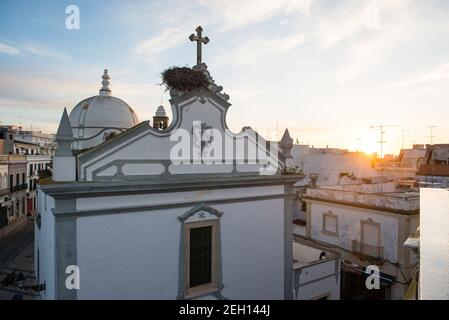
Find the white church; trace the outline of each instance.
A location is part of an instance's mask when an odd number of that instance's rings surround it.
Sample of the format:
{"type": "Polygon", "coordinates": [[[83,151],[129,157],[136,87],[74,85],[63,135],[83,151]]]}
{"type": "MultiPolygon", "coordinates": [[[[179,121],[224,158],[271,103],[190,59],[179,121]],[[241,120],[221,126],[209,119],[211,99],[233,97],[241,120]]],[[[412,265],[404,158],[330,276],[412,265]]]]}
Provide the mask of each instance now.
{"type": "MultiPolygon", "coordinates": [[[[287,130],[279,145],[265,140],[248,126],[237,133],[229,132],[226,121],[229,97],[215,82],[201,59],[201,50],[197,50],[197,64],[191,69],[206,75],[209,84],[189,91],[170,90],[172,118],[167,117],[164,107],[160,106],[151,122],[147,120],[139,122],[137,115],[127,103],[112,94],[109,74],[105,69],[99,94],[81,101],[69,113],[64,109],[56,137],[59,148],[53,161],[53,177],[41,182],[38,193],[38,215],[35,232],[35,266],[37,282],[45,289],[41,293],[42,299],[293,299],[292,214],[296,196],[292,185],[303,177],[293,174],[283,174],[293,143],[287,130]]],[[[207,43],[199,28],[191,38],[198,46],[207,43]]]]}

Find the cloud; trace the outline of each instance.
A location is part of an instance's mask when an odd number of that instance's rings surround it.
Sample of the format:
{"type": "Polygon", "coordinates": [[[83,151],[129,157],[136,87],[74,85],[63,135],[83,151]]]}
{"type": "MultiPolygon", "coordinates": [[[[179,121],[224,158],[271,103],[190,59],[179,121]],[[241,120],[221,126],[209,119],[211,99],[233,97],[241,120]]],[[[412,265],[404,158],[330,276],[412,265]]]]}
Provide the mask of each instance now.
{"type": "MultiPolygon", "coordinates": [[[[199,23],[203,25],[217,26],[218,32],[227,32],[253,24],[261,23],[273,17],[279,17],[281,22],[284,23],[289,21],[288,17],[296,15],[299,13],[306,14],[310,14],[310,8],[314,0],[269,0],[263,1],[243,0],[239,1],[217,0],[212,1],[208,0],[197,0],[197,2],[191,4],[187,9],[185,3],[181,3],[182,9],[175,11],[170,17],[163,25],[167,26],[167,21],[169,26],[159,34],[139,42],[134,48],[134,52],[139,55],[155,55],[175,47],[186,41],[186,31],[191,29],[199,23]],[[180,15],[178,11],[184,11],[185,14],[180,15]]],[[[149,8],[155,9],[155,4],[143,2],[135,2],[131,5],[127,6],[125,11],[127,16],[131,16],[135,19],[140,19],[143,12],[148,12],[149,8]]],[[[171,12],[170,8],[166,8],[171,12]]]]}
{"type": "Polygon", "coordinates": [[[396,37],[394,33],[383,33],[361,41],[352,46],[348,54],[349,56],[348,62],[346,63],[337,70],[336,76],[337,82],[344,83],[356,79],[356,78],[372,71],[381,66],[386,56],[392,49],[396,37]]]}
{"type": "Polygon", "coordinates": [[[71,57],[68,55],[60,52],[52,48],[45,47],[41,44],[35,43],[19,44],[8,41],[11,44],[7,44],[3,42],[0,42],[0,53],[4,53],[13,56],[24,54],[28,54],[42,57],[49,58],[53,60],[66,61],[71,60],[71,57]]]}
{"type": "Polygon", "coordinates": [[[392,88],[410,86],[421,84],[435,83],[442,81],[449,80],[449,63],[445,63],[430,71],[417,76],[415,76],[410,79],[398,82],[388,84],[384,87],[388,88],[392,88]]]}
{"type": "Polygon", "coordinates": [[[240,66],[258,62],[262,59],[267,57],[271,57],[274,55],[290,51],[303,43],[306,39],[306,34],[298,34],[281,38],[268,39],[264,38],[260,38],[249,41],[238,47],[233,49],[233,51],[227,52],[217,58],[217,64],[232,64],[236,66],[240,66]]]}
{"type": "Polygon", "coordinates": [[[152,55],[157,54],[168,49],[175,47],[184,41],[186,41],[186,36],[185,31],[187,28],[183,26],[176,27],[171,27],[163,31],[160,35],[153,37],[147,39],[139,43],[135,48],[135,52],[140,55],[152,55]]]}
{"type": "MultiPolygon", "coordinates": [[[[48,76],[37,76],[29,74],[24,71],[19,73],[19,72],[4,74],[0,79],[0,91],[3,96],[11,96],[15,93],[22,95],[25,93],[35,97],[41,96],[52,97],[50,100],[54,99],[57,96],[65,97],[67,93],[74,94],[89,94],[92,90],[91,86],[81,79],[77,79],[70,77],[70,73],[62,76],[58,75],[48,76]]],[[[98,82],[98,89],[101,86],[100,79],[98,82]]]]}
{"type": "Polygon", "coordinates": [[[349,4],[342,2],[336,5],[332,10],[318,9],[313,13],[314,21],[311,27],[311,31],[313,35],[326,49],[330,49],[343,42],[355,36],[361,31],[380,23],[380,18],[372,18],[375,16],[371,13],[376,11],[375,6],[370,10],[368,5],[358,4],[347,5],[349,4]]]}
{"type": "Polygon", "coordinates": [[[263,94],[268,91],[267,87],[263,88],[243,87],[243,88],[239,85],[237,86],[228,88],[232,91],[232,96],[236,98],[232,99],[235,101],[239,100],[240,101],[245,101],[250,100],[263,94]]]}
{"type": "Polygon", "coordinates": [[[409,34],[414,28],[412,16],[414,15],[412,11],[408,6],[408,1],[405,0],[392,3],[384,1],[372,1],[363,6],[358,6],[341,9],[337,15],[336,22],[332,27],[327,24],[333,20],[324,22],[328,27],[332,31],[327,35],[323,33],[323,29],[321,29],[321,35],[317,35],[323,42],[326,47],[343,52],[346,59],[337,70],[335,77],[338,82],[343,83],[350,81],[375,70],[382,66],[385,60],[394,50],[400,42],[410,38],[409,34]],[[343,45],[337,49],[335,48],[339,44],[343,45]]]}
{"type": "Polygon", "coordinates": [[[417,97],[431,94],[436,92],[439,87],[435,85],[431,86],[427,86],[422,89],[418,90],[418,91],[413,93],[412,96],[413,96],[417,97]]]}
{"type": "Polygon", "coordinates": [[[37,107],[42,108],[60,108],[64,104],[60,101],[55,101],[55,99],[49,98],[45,99],[36,97],[24,97],[26,96],[7,97],[4,96],[0,98],[0,107],[10,108],[12,107],[16,108],[20,107],[20,108],[24,107],[35,108],[37,107]]]}
{"type": "Polygon", "coordinates": [[[234,29],[243,27],[252,24],[259,23],[286,12],[291,12],[299,10],[304,7],[300,5],[302,1],[282,0],[266,0],[262,1],[246,0],[235,1],[223,0],[199,0],[199,4],[209,11],[212,21],[212,23],[219,26],[220,31],[228,31],[234,29]]]}
{"type": "Polygon", "coordinates": [[[2,53],[7,54],[12,56],[17,55],[18,55],[22,52],[19,49],[10,45],[0,42],[0,53],[2,53]]]}
{"type": "Polygon", "coordinates": [[[47,48],[39,44],[31,43],[30,43],[23,46],[22,49],[26,52],[37,56],[44,57],[56,60],[62,61],[66,61],[71,60],[71,57],[54,49],[47,48]]]}
{"type": "Polygon", "coordinates": [[[285,12],[287,15],[291,14],[300,13],[308,15],[310,15],[312,6],[315,1],[316,0],[292,0],[294,1],[289,1],[286,7],[285,12]]]}

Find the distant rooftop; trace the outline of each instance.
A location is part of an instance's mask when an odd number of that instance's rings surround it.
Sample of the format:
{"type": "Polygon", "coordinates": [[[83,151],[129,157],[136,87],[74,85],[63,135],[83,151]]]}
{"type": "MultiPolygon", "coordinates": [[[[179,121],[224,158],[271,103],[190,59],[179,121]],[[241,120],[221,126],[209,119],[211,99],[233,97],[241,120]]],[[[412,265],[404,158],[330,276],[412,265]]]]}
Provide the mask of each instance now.
{"type": "Polygon", "coordinates": [[[38,147],[40,147],[40,145],[35,143],[32,143],[28,142],[15,139],[14,142],[15,143],[27,145],[38,147]]]}
{"type": "Polygon", "coordinates": [[[24,129],[22,126],[18,125],[0,125],[0,129],[7,129],[14,132],[14,134],[26,135],[30,135],[43,138],[47,138],[51,139],[54,138],[54,134],[50,133],[45,133],[40,130],[24,129]]]}
{"type": "Polygon", "coordinates": [[[308,189],[304,198],[358,207],[404,214],[411,214],[419,212],[419,193],[416,189],[408,188],[400,188],[396,182],[379,182],[375,183],[364,183],[317,187],[308,189]]]}
{"type": "Polygon", "coordinates": [[[445,164],[425,164],[420,166],[417,175],[424,176],[436,176],[449,177],[449,165],[445,164]]]}

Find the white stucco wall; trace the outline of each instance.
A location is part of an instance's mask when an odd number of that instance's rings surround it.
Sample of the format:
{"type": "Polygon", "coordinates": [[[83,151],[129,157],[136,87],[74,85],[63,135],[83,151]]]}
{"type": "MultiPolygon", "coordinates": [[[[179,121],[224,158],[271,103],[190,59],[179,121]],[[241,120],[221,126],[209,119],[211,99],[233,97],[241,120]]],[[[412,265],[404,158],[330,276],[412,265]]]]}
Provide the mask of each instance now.
{"type": "Polygon", "coordinates": [[[78,293],[78,299],[158,299],[176,299],[177,291],[179,240],[179,231],[174,226],[177,221],[176,210],[160,210],[143,213],[135,213],[82,217],[77,220],[77,264],[80,269],[80,289],[78,293]]]}
{"type": "Polygon", "coordinates": [[[35,266],[36,278],[39,278],[39,284],[46,283],[46,290],[41,292],[41,297],[44,299],[55,299],[55,278],[54,241],[54,216],[51,210],[55,205],[54,199],[50,196],[46,195],[38,187],[38,211],[41,216],[41,226],[40,231],[35,224],[35,266]],[[37,249],[39,250],[39,269],[37,265],[37,249]],[[40,271],[39,277],[37,274],[38,268],[40,271]]]}
{"type": "Polygon", "coordinates": [[[229,299],[284,299],[284,232],[283,199],[271,200],[242,203],[235,203],[218,207],[224,214],[222,218],[222,247],[223,269],[223,280],[225,287],[222,294],[229,299]]]}
{"type": "Polygon", "coordinates": [[[352,240],[356,239],[361,241],[361,220],[366,220],[370,218],[375,222],[380,223],[381,227],[381,246],[384,246],[384,258],[393,262],[397,262],[398,248],[398,219],[391,214],[378,211],[334,204],[312,202],[311,207],[311,234],[312,238],[342,247],[347,249],[352,250],[352,240]],[[338,216],[338,237],[333,236],[322,233],[322,225],[323,213],[330,211],[338,216]]]}
{"type": "MultiPolygon", "coordinates": [[[[178,289],[181,222],[178,218],[192,207],[180,207],[170,209],[78,217],[77,222],[77,263],[80,269],[80,289],[78,293],[78,299],[104,298],[109,299],[177,299],[178,289]]],[[[223,296],[234,299],[284,299],[284,199],[271,200],[235,202],[210,206],[224,213],[221,219],[221,238],[222,272],[224,287],[222,291],[223,296]]],[[[83,200],[78,200],[77,209],[82,211],[96,209],[115,208],[118,204],[132,206],[144,205],[146,203],[170,203],[194,199],[200,202],[223,193],[229,197],[268,193],[278,193],[283,187],[263,187],[265,188],[226,189],[219,191],[206,191],[151,195],[120,196],[115,199],[87,198],[83,200]]]]}
{"type": "MultiPolygon", "coordinates": [[[[299,287],[298,294],[296,297],[297,300],[312,300],[326,297],[327,300],[340,300],[340,283],[341,275],[325,277],[335,273],[335,260],[329,260],[329,261],[303,268],[299,278],[300,283],[306,285],[299,287]]],[[[338,272],[340,272],[339,261],[337,258],[338,272]]]]}
{"type": "Polygon", "coordinates": [[[76,205],[77,211],[100,210],[111,208],[125,208],[130,206],[134,207],[150,205],[177,204],[187,202],[198,202],[234,198],[258,196],[267,196],[275,194],[284,194],[283,186],[271,186],[269,187],[253,187],[242,189],[216,189],[195,191],[191,191],[176,193],[155,193],[150,195],[146,194],[127,195],[113,196],[80,198],[76,200],[76,205]]]}
{"type": "Polygon", "coordinates": [[[339,257],[327,251],[323,260],[318,259],[323,251],[306,245],[295,242],[293,242],[293,255],[294,263],[293,268],[295,273],[293,286],[295,291],[294,299],[299,300],[307,300],[320,299],[324,298],[328,300],[339,300],[340,296],[340,264],[339,257]]]}
{"type": "Polygon", "coordinates": [[[344,153],[340,154],[332,153],[317,153],[312,149],[302,145],[295,145],[291,151],[293,158],[293,163],[299,167],[307,176],[311,173],[319,173],[318,184],[321,185],[333,185],[338,183],[340,172],[349,172],[359,177],[367,177],[376,176],[377,174],[371,165],[371,159],[369,156],[362,153],[344,153]]]}
{"type": "Polygon", "coordinates": [[[9,188],[9,183],[8,168],[8,164],[0,164],[0,190],[7,189],[9,188]]]}
{"type": "Polygon", "coordinates": [[[420,277],[419,281],[420,293],[420,299],[429,300],[449,300],[449,235],[448,229],[449,223],[449,191],[446,189],[421,188],[420,233],[420,277]]]}

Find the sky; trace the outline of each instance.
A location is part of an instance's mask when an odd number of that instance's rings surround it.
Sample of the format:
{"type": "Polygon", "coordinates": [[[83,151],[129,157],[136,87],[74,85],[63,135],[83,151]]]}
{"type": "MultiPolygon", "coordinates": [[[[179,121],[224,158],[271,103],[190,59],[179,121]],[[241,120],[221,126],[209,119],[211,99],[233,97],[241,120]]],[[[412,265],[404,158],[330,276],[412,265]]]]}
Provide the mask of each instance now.
{"type": "Polygon", "coordinates": [[[99,1],[48,1],[0,0],[0,124],[18,124],[47,132],[55,132],[64,107],[70,111],[80,100],[97,94],[101,86],[101,76],[105,67],[110,71],[112,95],[125,100],[136,112],[141,121],[151,119],[158,105],[169,106],[169,96],[160,85],[162,70],[172,66],[193,66],[196,62],[196,45],[187,39],[199,24],[211,41],[203,48],[203,59],[216,82],[231,96],[227,121],[230,129],[236,132],[249,125],[268,139],[277,139],[287,127],[295,141],[317,147],[335,147],[379,153],[379,125],[384,125],[384,153],[398,154],[401,147],[409,147],[414,143],[430,143],[429,126],[433,126],[433,143],[449,143],[449,0],[363,0],[346,1],[324,0],[249,0],[99,1]],[[78,6],[80,14],[80,29],[66,29],[66,8],[70,5],[78,6]]]}

